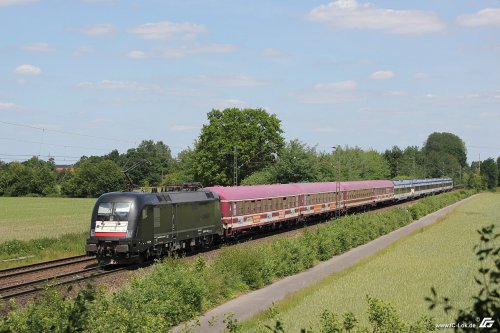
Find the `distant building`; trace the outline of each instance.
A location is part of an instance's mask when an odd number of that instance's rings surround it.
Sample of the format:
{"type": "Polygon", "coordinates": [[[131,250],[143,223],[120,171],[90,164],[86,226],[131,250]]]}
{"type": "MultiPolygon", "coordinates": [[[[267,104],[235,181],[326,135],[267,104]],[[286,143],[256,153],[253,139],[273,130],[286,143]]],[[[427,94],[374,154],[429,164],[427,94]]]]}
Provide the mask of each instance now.
{"type": "Polygon", "coordinates": [[[56,165],[56,172],[62,172],[66,171],[70,173],[72,173],[76,170],[75,169],[73,165],[56,165]]]}

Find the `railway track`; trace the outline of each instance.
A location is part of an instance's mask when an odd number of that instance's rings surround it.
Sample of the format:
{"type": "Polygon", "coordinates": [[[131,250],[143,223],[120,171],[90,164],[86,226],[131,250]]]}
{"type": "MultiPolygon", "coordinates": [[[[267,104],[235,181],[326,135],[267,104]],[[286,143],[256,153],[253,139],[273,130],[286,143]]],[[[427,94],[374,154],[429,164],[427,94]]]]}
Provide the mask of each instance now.
{"type": "Polygon", "coordinates": [[[54,275],[48,278],[47,277],[35,279],[20,283],[5,286],[0,288],[0,298],[3,300],[9,300],[9,299],[36,293],[44,289],[45,285],[50,285],[52,287],[75,283],[92,278],[106,275],[127,269],[129,268],[127,267],[104,268],[97,266],[98,267],[93,267],[81,269],[65,273],[54,275]]]}
{"type": "Polygon", "coordinates": [[[0,270],[0,299],[5,300],[31,294],[34,294],[42,289],[48,284],[56,286],[82,281],[91,277],[110,274],[113,270],[105,269],[97,265],[94,257],[88,257],[81,255],[38,263],[0,270]]]}
{"type": "Polygon", "coordinates": [[[52,269],[86,262],[90,262],[95,261],[95,257],[88,257],[84,255],[79,255],[81,256],[76,256],[58,259],[43,262],[27,265],[20,266],[6,269],[0,270],[0,281],[6,278],[10,277],[19,276],[52,269]]]}

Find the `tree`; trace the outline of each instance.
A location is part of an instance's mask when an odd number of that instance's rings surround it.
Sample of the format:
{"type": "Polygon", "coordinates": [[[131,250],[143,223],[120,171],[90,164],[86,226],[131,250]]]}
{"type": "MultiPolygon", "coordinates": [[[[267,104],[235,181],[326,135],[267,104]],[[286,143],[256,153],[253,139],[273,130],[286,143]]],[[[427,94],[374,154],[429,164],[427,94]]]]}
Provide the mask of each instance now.
{"type": "Polygon", "coordinates": [[[91,161],[86,161],[79,164],[74,173],[68,175],[62,185],[62,193],[72,197],[98,197],[103,193],[122,190],[126,187],[126,182],[120,168],[115,162],[108,160],[103,160],[95,162],[91,161]]]}
{"type": "Polygon", "coordinates": [[[282,149],[275,163],[271,166],[263,170],[257,171],[243,180],[241,184],[248,185],[259,184],[282,183],[312,182],[320,180],[320,172],[318,162],[318,156],[314,147],[309,147],[298,140],[292,140],[282,149]]]}
{"type": "Polygon", "coordinates": [[[493,189],[497,187],[498,181],[498,170],[497,165],[493,158],[488,158],[481,163],[481,175],[486,178],[487,185],[488,189],[493,189]]]}
{"type": "Polygon", "coordinates": [[[457,136],[451,133],[442,132],[444,133],[433,132],[427,139],[422,150],[425,161],[425,167],[427,171],[427,176],[436,177],[441,177],[452,174],[453,170],[452,169],[457,166],[466,167],[467,153],[465,143],[457,136]]]}
{"type": "Polygon", "coordinates": [[[172,166],[168,174],[164,178],[162,182],[163,185],[181,184],[188,182],[193,182],[195,178],[194,175],[195,151],[190,148],[188,148],[178,153],[177,157],[173,161],[172,166]]]}
{"type": "Polygon", "coordinates": [[[337,149],[329,155],[330,163],[329,162],[330,170],[323,170],[323,173],[326,175],[325,180],[334,181],[339,179],[339,162],[340,164],[340,179],[345,181],[352,180],[377,179],[385,179],[389,177],[391,173],[389,165],[383,155],[373,150],[365,151],[358,147],[347,147],[337,149]]]}
{"type": "Polygon", "coordinates": [[[200,181],[206,186],[217,184],[222,185],[233,184],[235,159],[237,162],[238,179],[243,179],[255,172],[270,166],[275,160],[284,145],[284,140],[282,136],[281,122],[275,115],[271,115],[262,109],[242,109],[232,108],[221,111],[214,109],[207,114],[208,124],[204,125],[195,146],[195,156],[194,172],[196,180],[200,181]]]}
{"type": "Polygon", "coordinates": [[[403,153],[399,147],[397,146],[393,146],[391,150],[386,150],[383,155],[389,166],[390,170],[390,176],[391,178],[395,178],[399,173],[399,162],[403,155],[403,153]]]}
{"type": "Polygon", "coordinates": [[[162,180],[162,176],[168,173],[173,163],[173,159],[171,155],[171,151],[169,147],[161,141],[155,142],[151,140],[145,140],[140,143],[138,147],[130,149],[121,157],[122,163],[122,167],[126,169],[136,165],[133,169],[131,169],[128,173],[134,184],[145,186],[151,186],[160,184],[162,180]]]}
{"type": "Polygon", "coordinates": [[[10,196],[35,195],[52,195],[57,194],[55,168],[53,161],[46,162],[35,157],[33,157],[29,160],[21,163],[13,162],[4,166],[0,178],[0,194],[10,196]]]}
{"type": "Polygon", "coordinates": [[[500,185],[500,157],[498,157],[496,161],[498,173],[498,177],[497,184],[500,185]]]}

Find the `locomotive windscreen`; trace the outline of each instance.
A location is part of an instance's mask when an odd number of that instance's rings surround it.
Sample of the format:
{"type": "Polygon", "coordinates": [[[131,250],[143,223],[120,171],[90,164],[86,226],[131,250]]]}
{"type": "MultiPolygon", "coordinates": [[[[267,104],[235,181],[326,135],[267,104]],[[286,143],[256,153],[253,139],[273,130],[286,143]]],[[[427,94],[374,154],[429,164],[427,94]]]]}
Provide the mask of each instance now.
{"type": "Polygon", "coordinates": [[[98,210],[97,220],[102,221],[128,221],[128,217],[131,207],[131,203],[117,203],[108,202],[104,203],[100,203],[98,210]]]}
{"type": "Polygon", "coordinates": [[[127,234],[129,215],[132,205],[132,203],[116,202],[100,202],[98,208],[95,224],[95,230],[91,230],[91,236],[114,237],[125,237],[127,234]]]}

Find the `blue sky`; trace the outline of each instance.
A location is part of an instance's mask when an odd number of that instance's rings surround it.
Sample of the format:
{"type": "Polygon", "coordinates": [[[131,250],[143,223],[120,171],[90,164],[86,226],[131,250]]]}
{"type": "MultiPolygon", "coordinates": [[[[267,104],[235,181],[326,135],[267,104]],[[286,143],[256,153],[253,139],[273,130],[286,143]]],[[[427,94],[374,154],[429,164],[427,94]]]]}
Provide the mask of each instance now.
{"type": "Polygon", "coordinates": [[[102,155],[114,149],[123,152],[146,139],[161,140],[170,146],[174,154],[192,145],[206,119],[206,113],[214,108],[238,107],[263,108],[281,118],[286,140],[297,139],[326,152],[338,144],[382,151],[396,145],[403,148],[410,145],[421,146],[431,132],[453,132],[466,142],[469,161],[500,156],[500,2],[491,0],[391,1],[214,1],[38,0],[0,0],[0,160],[23,160],[33,155],[54,156],[58,164],[70,164],[82,155],[102,155]]]}

